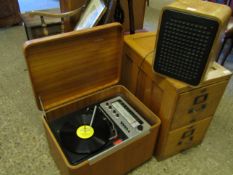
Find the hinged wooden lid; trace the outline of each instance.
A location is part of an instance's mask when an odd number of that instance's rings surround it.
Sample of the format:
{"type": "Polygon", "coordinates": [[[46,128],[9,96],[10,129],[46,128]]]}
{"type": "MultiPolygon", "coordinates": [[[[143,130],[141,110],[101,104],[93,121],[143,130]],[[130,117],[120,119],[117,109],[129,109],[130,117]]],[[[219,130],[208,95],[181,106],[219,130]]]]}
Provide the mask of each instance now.
{"type": "Polygon", "coordinates": [[[111,86],[119,82],[123,42],[123,34],[121,25],[116,23],[100,26],[88,30],[76,31],[35,40],[27,41],[24,46],[24,52],[28,67],[34,93],[39,109],[42,109],[39,98],[42,101],[45,111],[49,110],[68,102],[107,87],[111,86]]]}

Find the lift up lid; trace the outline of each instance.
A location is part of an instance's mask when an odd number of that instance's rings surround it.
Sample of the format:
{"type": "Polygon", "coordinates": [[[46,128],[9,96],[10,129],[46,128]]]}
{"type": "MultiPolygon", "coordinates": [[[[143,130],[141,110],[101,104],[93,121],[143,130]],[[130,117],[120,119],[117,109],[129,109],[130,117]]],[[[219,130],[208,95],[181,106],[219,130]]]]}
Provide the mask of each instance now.
{"type": "Polygon", "coordinates": [[[34,93],[37,103],[39,109],[42,109],[41,102],[43,103],[43,107],[45,111],[52,109],[97,91],[118,83],[120,78],[120,74],[123,43],[123,34],[121,25],[116,23],[100,26],[85,30],[80,31],[76,31],[35,40],[27,41],[24,46],[24,52],[29,71],[30,76],[34,93]]]}

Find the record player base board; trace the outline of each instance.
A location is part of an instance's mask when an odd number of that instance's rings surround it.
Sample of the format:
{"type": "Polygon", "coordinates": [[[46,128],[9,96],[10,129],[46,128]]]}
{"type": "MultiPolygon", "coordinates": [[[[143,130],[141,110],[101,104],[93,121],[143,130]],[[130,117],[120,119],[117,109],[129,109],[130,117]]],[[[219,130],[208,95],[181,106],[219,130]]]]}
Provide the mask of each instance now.
{"type": "Polygon", "coordinates": [[[119,85],[117,85],[97,92],[93,94],[89,95],[71,103],[58,107],[45,114],[47,115],[43,117],[43,122],[50,147],[51,153],[61,172],[61,174],[68,175],[102,175],[106,174],[117,175],[122,175],[126,173],[148,160],[152,157],[160,123],[160,121],[158,117],[148,109],[124,87],[119,85]],[[134,140],[125,146],[107,156],[100,159],[94,162],[88,162],[88,160],[82,162],[76,165],[69,164],[67,160],[51,130],[47,123],[66,114],[73,112],[89,105],[97,103],[101,101],[118,95],[122,95],[126,98],[127,102],[137,110],[152,126],[149,134],[135,140],[134,140]]]}

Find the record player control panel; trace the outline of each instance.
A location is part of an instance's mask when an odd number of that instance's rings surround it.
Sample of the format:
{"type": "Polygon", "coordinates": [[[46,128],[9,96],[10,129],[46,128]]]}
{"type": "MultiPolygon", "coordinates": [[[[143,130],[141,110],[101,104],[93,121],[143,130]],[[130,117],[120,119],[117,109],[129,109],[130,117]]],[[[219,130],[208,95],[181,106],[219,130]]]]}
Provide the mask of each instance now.
{"type": "Polygon", "coordinates": [[[100,106],[121,129],[129,138],[138,135],[140,132],[147,131],[150,129],[150,125],[130,106],[122,97],[119,96],[101,103],[100,106]]]}

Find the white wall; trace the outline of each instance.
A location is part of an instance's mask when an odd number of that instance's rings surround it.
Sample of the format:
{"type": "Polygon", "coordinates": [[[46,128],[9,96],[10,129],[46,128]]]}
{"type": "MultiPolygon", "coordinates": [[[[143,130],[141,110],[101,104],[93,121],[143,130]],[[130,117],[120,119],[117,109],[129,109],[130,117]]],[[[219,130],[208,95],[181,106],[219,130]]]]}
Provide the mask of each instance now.
{"type": "Polygon", "coordinates": [[[165,5],[169,3],[175,1],[173,0],[150,0],[150,7],[154,8],[155,9],[159,10],[165,5]]]}
{"type": "MultiPolygon", "coordinates": [[[[41,10],[53,8],[58,8],[60,7],[59,0],[18,0],[20,8],[21,13],[22,13],[34,10],[41,10]]],[[[154,0],[150,0],[152,1],[154,0]]]]}

